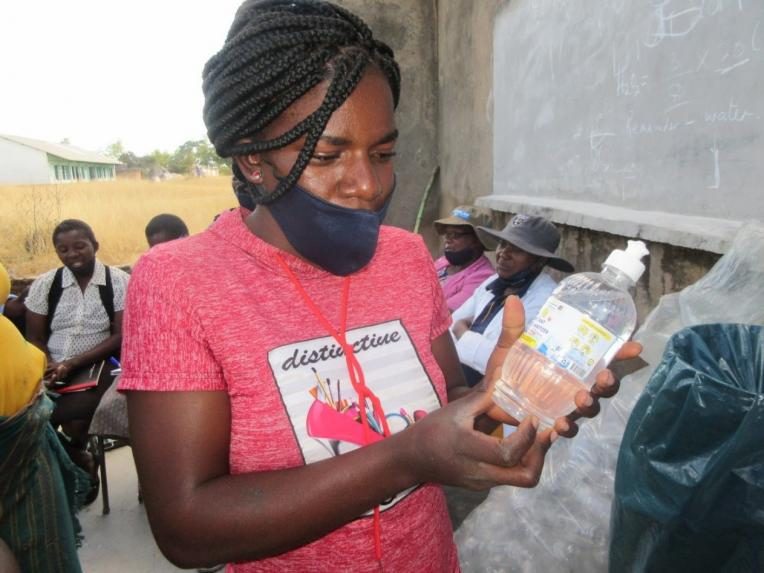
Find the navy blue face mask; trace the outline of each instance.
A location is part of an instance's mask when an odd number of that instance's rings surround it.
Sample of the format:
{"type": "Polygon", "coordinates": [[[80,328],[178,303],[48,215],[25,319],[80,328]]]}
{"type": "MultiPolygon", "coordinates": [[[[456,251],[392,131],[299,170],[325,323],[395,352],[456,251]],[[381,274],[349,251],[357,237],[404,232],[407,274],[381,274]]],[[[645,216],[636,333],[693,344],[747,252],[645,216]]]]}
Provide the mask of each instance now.
{"type": "Polygon", "coordinates": [[[333,204],[313,195],[296,184],[281,197],[267,206],[291,245],[302,257],[332,274],[340,276],[347,276],[365,267],[373,257],[378,242],[379,228],[386,215],[392,196],[391,192],[382,207],[376,211],[348,208],[333,204]]]}

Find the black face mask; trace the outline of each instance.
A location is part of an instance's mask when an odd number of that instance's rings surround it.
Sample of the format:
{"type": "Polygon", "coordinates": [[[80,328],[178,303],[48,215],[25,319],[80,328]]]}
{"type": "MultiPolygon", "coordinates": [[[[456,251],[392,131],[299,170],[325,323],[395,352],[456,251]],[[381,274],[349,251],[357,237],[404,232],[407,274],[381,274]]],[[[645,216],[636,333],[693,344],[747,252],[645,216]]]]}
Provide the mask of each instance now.
{"type": "Polygon", "coordinates": [[[522,297],[527,291],[531,284],[541,272],[541,268],[537,268],[534,264],[534,266],[518,272],[507,278],[498,277],[485,288],[490,291],[497,297],[502,297],[507,289],[512,289],[518,297],[522,297]]]}
{"type": "Polygon", "coordinates": [[[481,252],[473,247],[469,247],[458,251],[444,251],[444,255],[449,264],[456,266],[464,266],[478,258],[481,252]]]}
{"type": "Polygon", "coordinates": [[[376,250],[380,226],[387,212],[392,196],[392,192],[378,211],[351,209],[333,204],[313,195],[296,184],[282,196],[267,206],[291,245],[302,257],[334,275],[347,276],[365,267],[372,258],[376,250]]]}

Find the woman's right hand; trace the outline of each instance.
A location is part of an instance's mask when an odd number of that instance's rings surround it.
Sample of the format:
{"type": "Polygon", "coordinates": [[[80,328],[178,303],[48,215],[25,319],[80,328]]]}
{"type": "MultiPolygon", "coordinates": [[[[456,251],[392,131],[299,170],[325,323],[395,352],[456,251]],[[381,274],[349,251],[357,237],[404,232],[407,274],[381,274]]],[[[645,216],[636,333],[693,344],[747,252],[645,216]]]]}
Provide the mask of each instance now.
{"type": "Polygon", "coordinates": [[[458,340],[462,337],[464,333],[470,330],[472,323],[472,318],[464,318],[455,321],[451,327],[451,330],[455,338],[458,340]]]}
{"type": "Polygon", "coordinates": [[[43,380],[48,383],[53,382],[57,380],[56,375],[57,369],[60,363],[58,362],[50,362],[47,366],[44,373],[43,380]]]}
{"type": "Polygon", "coordinates": [[[407,442],[411,465],[418,483],[432,482],[463,487],[474,490],[483,490],[498,485],[510,485],[529,488],[537,485],[543,468],[545,456],[553,440],[552,430],[538,431],[538,420],[532,417],[525,420],[508,438],[500,439],[474,429],[475,419],[488,411],[493,405],[491,393],[476,389],[468,395],[428,415],[406,430],[410,435],[407,442]]]}
{"type": "Polygon", "coordinates": [[[47,382],[53,382],[63,380],[70,374],[73,369],[73,367],[70,361],[65,360],[60,362],[51,362],[46,369],[43,380],[47,382]]]}

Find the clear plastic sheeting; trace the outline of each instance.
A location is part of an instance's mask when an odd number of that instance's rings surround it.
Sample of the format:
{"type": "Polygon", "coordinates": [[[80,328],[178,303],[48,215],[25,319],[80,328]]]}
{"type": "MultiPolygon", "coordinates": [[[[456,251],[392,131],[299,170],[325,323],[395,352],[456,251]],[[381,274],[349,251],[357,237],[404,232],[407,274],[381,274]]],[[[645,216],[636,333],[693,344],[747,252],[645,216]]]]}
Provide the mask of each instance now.
{"type": "Polygon", "coordinates": [[[464,573],[515,572],[607,572],[610,518],[618,451],[629,415],[663,354],[668,339],[682,328],[707,323],[740,323],[764,325],[764,225],[748,224],[740,230],[730,249],[702,279],[678,293],[664,296],[634,337],[644,345],[643,357],[651,365],[624,379],[619,393],[614,399],[604,401],[600,416],[582,424],[580,434],[573,440],[558,440],[550,450],[540,484],[531,490],[508,487],[494,488],[485,501],[468,516],[455,534],[464,573]]]}

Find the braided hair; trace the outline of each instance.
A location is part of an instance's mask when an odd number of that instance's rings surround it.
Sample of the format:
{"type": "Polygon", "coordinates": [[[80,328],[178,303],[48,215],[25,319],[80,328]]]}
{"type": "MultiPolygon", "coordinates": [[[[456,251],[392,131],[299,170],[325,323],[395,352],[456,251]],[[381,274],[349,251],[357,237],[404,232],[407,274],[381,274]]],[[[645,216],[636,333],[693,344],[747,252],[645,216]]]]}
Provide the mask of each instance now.
{"type": "Polygon", "coordinates": [[[207,62],[203,72],[204,118],[210,140],[221,157],[245,155],[281,148],[305,136],[305,143],[289,173],[270,194],[248,182],[234,160],[233,169],[238,188],[245,187],[256,203],[269,203],[277,199],[296,183],[307,165],[332,113],[344,103],[358,83],[369,65],[374,64],[384,73],[391,87],[394,106],[398,104],[400,89],[400,73],[391,48],[373,37],[370,29],[361,19],[343,8],[322,0],[246,0],[239,8],[222,49],[207,62]],[[329,80],[329,85],[321,105],[291,129],[269,140],[258,139],[257,135],[300,97],[324,80],[329,80]]]}

